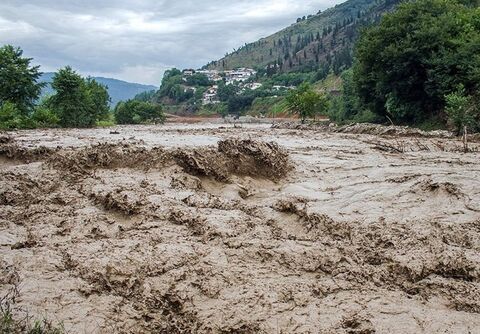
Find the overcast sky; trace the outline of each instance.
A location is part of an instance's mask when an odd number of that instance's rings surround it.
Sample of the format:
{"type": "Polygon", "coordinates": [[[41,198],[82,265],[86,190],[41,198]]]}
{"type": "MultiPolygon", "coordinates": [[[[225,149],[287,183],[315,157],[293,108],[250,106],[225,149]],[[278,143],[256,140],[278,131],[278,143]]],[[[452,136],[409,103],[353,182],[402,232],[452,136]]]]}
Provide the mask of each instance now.
{"type": "Polygon", "coordinates": [[[345,0],[173,0],[0,0],[0,44],[11,44],[22,47],[26,55],[35,59],[35,63],[41,65],[44,72],[51,71],[69,65],[84,75],[99,75],[135,82],[158,85],[165,69],[173,67],[184,68],[190,67],[197,68],[248,42],[253,42],[291,24],[297,17],[315,13],[330,7],[345,0]]]}

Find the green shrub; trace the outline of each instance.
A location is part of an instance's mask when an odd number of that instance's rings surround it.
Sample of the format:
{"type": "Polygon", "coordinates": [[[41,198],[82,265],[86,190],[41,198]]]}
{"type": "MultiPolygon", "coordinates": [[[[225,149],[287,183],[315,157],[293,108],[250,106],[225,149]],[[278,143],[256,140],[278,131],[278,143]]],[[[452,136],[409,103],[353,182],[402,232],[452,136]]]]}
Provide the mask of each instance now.
{"type": "Polygon", "coordinates": [[[0,107],[0,128],[5,130],[16,129],[23,129],[34,128],[35,126],[34,122],[27,116],[25,116],[23,112],[14,104],[10,102],[5,102],[0,107]]]}
{"type": "Polygon", "coordinates": [[[162,107],[160,105],[151,103],[134,100],[129,100],[125,102],[120,102],[116,107],[114,113],[116,122],[119,124],[131,124],[154,123],[164,123],[165,117],[162,107]]]}
{"type": "Polygon", "coordinates": [[[290,111],[295,114],[299,115],[303,122],[308,118],[315,118],[319,115],[327,115],[329,108],[329,102],[327,97],[325,94],[316,92],[309,83],[304,83],[294,90],[291,90],[286,97],[286,102],[290,111]]]}
{"type": "Polygon", "coordinates": [[[0,296],[0,334],[18,334],[22,333],[29,334],[60,334],[65,333],[65,331],[62,324],[55,325],[50,321],[46,319],[38,320],[33,320],[33,318],[27,315],[25,316],[18,316],[13,311],[15,302],[19,295],[16,287],[8,291],[4,295],[0,296]]]}
{"type": "Polygon", "coordinates": [[[456,91],[445,96],[445,101],[446,105],[445,110],[449,120],[450,125],[457,134],[461,133],[466,126],[471,131],[480,131],[480,110],[474,101],[473,97],[467,95],[464,86],[460,85],[456,91]]]}
{"type": "Polygon", "coordinates": [[[251,109],[248,114],[252,116],[261,116],[259,115],[268,116],[273,116],[278,113],[284,112],[287,108],[284,97],[257,97],[253,102],[251,109]]]}
{"type": "Polygon", "coordinates": [[[60,120],[57,114],[46,106],[44,105],[38,105],[31,116],[32,123],[35,127],[46,128],[51,128],[58,127],[60,120]]]}
{"type": "Polygon", "coordinates": [[[97,121],[96,124],[97,127],[111,127],[117,124],[115,120],[115,117],[113,112],[109,112],[103,119],[97,121]]]}

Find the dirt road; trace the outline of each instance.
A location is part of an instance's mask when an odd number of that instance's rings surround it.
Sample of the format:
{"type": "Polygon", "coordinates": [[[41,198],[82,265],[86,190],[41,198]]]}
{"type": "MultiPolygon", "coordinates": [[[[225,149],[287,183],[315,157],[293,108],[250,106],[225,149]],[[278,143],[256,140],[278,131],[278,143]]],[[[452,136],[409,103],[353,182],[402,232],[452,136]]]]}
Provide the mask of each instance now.
{"type": "Polygon", "coordinates": [[[13,308],[18,319],[27,314],[63,324],[68,333],[459,333],[480,333],[480,144],[471,144],[472,153],[461,153],[461,143],[453,139],[385,136],[271,128],[267,125],[246,125],[240,128],[217,124],[169,125],[87,130],[39,130],[0,134],[0,293],[16,293],[13,308]]]}

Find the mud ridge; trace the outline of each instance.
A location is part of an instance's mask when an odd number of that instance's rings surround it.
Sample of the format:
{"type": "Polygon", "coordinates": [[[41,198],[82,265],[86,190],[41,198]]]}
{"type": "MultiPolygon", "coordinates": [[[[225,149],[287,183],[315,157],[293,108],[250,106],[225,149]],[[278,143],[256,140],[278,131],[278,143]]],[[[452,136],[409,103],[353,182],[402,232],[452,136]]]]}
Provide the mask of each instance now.
{"type": "Polygon", "coordinates": [[[357,123],[341,126],[330,125],[325,123],[307,124],[302,124],[298,122],[280,122],[273,125],[272,128],[277,129],[287,129],[310,130],[316,130],[333,133],[365,134],[374,135],[385,137],[413,137],[436,138],[453,138],[454,136],[452,132],[442,130],[430,131],[425,131],[418,129],[405,126],[388,126],[377,124],[361,123],[357,123]]]}

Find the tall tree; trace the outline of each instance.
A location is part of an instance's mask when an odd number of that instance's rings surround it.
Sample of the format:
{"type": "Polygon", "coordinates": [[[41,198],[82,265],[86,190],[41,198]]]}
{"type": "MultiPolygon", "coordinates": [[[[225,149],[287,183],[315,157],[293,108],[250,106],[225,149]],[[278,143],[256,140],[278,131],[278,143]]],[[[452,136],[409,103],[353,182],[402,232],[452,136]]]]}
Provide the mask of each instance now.
{"type": "Polygon", "coordinates": [[[42,73],[39,70],[39,66],[31,66],[32,59],[23,57],[23,52],[20,48],[10,45],[6,45],[0,48],[0,106],[7,102],[14,104],[17,109],[24,115],[29,114],[40,95],[44,84],[37,82],[42,73]]]}
{"type": "Polygon", "coordinates": [[[108,91],[108,87],[98,82],[92,78],[87,78],[85,82],[88,96],[91,110],[95,115],[96,120],[104,120],[108,118],[110,110],[110,106],[109,105],[111,101],[108,91]]]}
{"type": "Polygon", "coordinates": [[[56,92],[51,98],[49,104],[54,111],[59,115],[60,123],[63,127],[90,127],[95,125],[96,121],[103,119],[107,115],[108,111],[109,96],[106,87],[98,83],[92,79],[84,79],[70,67],[67,66],[56,73],[53,78],[52,87],[56,92]]]}

